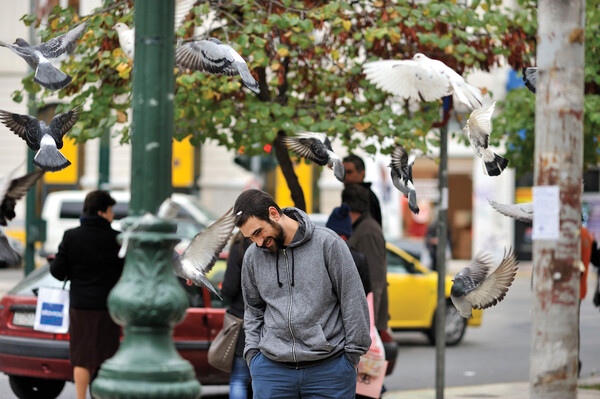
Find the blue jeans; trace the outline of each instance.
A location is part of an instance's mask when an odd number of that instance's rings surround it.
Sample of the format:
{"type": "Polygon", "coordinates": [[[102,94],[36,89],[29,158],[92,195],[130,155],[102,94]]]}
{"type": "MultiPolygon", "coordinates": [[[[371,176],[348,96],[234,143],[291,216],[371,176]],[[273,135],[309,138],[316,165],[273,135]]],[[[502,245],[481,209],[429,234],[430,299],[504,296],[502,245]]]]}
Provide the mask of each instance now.
{"type": "Polygon", "coordinates": [[[250,372],[252,376],[253,399],[281,398],[286,399],[300,398],[304,399],[317,398],[334,398],[345,399],[354,398],[356,393],[357,373],[353,364],[343,355],[324,364],[302,369],[292,369],[277,364],[258,352],[250,362],[250,372]]]}
{"type": "Polygon", "coordinates": [[[229,399],[247,399],[249,380],[250,382],[250,373],[246,362],[243,357],[235,356],[234,359],[232,370],[230,377],[230,386],[229,399]]]}

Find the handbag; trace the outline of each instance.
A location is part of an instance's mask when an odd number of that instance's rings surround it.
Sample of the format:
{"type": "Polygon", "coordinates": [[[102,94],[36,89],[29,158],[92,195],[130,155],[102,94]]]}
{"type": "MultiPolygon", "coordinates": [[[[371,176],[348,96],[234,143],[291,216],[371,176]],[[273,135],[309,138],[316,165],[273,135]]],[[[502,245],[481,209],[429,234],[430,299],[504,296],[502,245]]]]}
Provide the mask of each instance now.
{"type": "Polygon", "coordinates": [[[208,363],[212,366],[220,370],[227,372],[231,372],[235,353],[235,349],[240,332],[243,325],[243,319],[237,317],[226,311],[224,315],[223,327],[216,336],[209,348],[208,355],[208,363]]]}
{"type": "Polygon", "coordinates": [[[64,284],[62,288],[39,287],[38,293],[34,324],[34,330],[52,333],[63,334],[69,332],[69,312],[70,302],[69,291],[64,289],[64,284]]]}

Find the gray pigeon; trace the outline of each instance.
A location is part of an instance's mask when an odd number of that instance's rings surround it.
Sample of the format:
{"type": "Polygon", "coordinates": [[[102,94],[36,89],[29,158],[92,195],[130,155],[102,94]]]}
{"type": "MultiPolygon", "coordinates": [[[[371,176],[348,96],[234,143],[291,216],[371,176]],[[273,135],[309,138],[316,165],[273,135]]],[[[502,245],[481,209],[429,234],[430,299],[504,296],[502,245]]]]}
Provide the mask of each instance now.
{"type": "Polygon", "coordinates": [[[221,297],[205,276],[212,268],[218,258],[219,253],[223,250],[228,241],[235,226],[237,215],[233,215],[233,207],[220,218],[194,237],[189,245],[181,255],[176,254],[174,265],[174,270],[177,275],[183,279],[190,280],[196,285],[205,287],[221,299],[221,297]]]}
{"type": "Polygon", "coordinates": [[[2,229],[0,229],[0,264],[9,265],[20,265],[22,261],[22,256],[10,243],[7,236],[4,233],[2,229]]]}
{"type": "Polygon", "coordinates": [[[393,185],[408,198],[408,202],[409,208],[414,214],[418,214],[420,210],[417,204],[416,191],[413,181],[412,173],[412,169],[415,159],[414,155],[409,156],[407,152],[403,146],[397,145],[394,149],[391,156],[392,160],[389,166],[391,169],[390,173],[393,185]]]}
{"type": "Polygon", "coordinates": [[[36,170],[18,178],[13,176],[21,165],[9,173],[9,175],[4,178],[0,186],[0,225],[5,226],[7,225],[7,221],[11,220],[16,216],[14,211],[16,204],[43,175],[44,171],[40,170],[36,170]]]}
{"type": "Polygon", "coordinates": [[[251,90],[258,94],[260,93],[258,84],[251,74],[245,60],[230,46],[215,38],[210,38],[206,40],[192,41],[184,44],[177,48],[175,54],[175,58],[176,64],[192,70],[206,72],[212,74],[220,74],[231,76],[240,75],[245,85],[251,90]]]}
{"type": "MultiPolygon", "coordinates": [[[[16,172],[21,166],[18,166],[5,177],[0,184],[0,225],[6,226],[8,221],[15,217],[15,211],[16,201],[22,198],[33,185],[43,176],[44,172],[40,170],[36,170],[23,176],[16,178],[14,176],[16,172]]],[[[18,251],[15,250],[2,230],[0,228],[0,262],[10,265],[17,265],[21,263],[22,258],[18,251]]]]}
{"type": "Polygon", "coordinates": [[[490,255],[478,254],[468,267],[464,268],[454,276],[453,283],[451,290],[451,299],[461,316],[468,319],[472,314],[472,309],[484,309],[493,306],[502,301],[506,294],[516,275],[517,267],[518,263],[514,251],[510,248],[507,255],[506,250],[502,261],[496,270],[488,275],[488,272],[492,265],[490,255]]]}
{"type": "Polygon", "coordinates": [[[325,133],[303,132],[305,133],[299,133],[294,137],[284,137],[283,142],[287,145],[289,149],[293,151],[300,156],[315,162],[322,167],[326,165],[331,169],[333,169],[335,177],[342,183],[345,179],[345,169],[341,160],[332,150],[331,142],[325,133]]]}
{"type": "Polygon", "coordinates": [[[475,154],[484,161],[484,172],[490,176],[497,176],[501,174],[504,169],[508,166],[509,161],[501,156],[493,152],[489,147],[489,139],[492,129],[491,118],[494,111],[495,102],[486,108],[479,108],[472,111],[466,125],[463,130],[467,135],[472,148],[475,154]]]}
{"type": "Polygon", "coordinates": [[[87,21],[67,32],[61,35],[51,39],[37,46],[31,46],[28,42],[21,38],[17,38],[13,46],[0,41],[0,46],[7,47],[25,60],[35,72],[34,81],[44,87],[51,90],[59,90],[65,87],[71,82],[72,78],[52,65],[49,60],[57,58],[66,52],[71,53],[76,47],[79,38],[87,28],[87,21]]]}
{"type": "Polygon", "coordinates": [[[532,223],[534,215],[533,210],[533,202],[526,203],[504,204],[498,203],[494,201],[489,200],[490,205],[497,211],[502,214],[511,218],[528,223],[532,223]]]}
{"type": "Polygon", "coordinates": [[[536,93],[537,77],[537,72],[538,68],[536,67],[524,67],[522,70],[523,76],[522,78],[525,85],[531,92],[535,94],[536,93]]]}
{"type": "Polygon", "coordinates": [[[18,114],[0,110],[0,121],[13,132],[24,140],[30,149],[37,152],[32,163],[44,171],[59,171],[65,168],[71,164],[63,155],[59,150],[63,147],[63,136],[73,127],[80,115],[81,110],[81,106],[78,106],[67,112],[56,115],[52,120],[49,127],[44,121],[40,121],[33,116],[18,114]]]}

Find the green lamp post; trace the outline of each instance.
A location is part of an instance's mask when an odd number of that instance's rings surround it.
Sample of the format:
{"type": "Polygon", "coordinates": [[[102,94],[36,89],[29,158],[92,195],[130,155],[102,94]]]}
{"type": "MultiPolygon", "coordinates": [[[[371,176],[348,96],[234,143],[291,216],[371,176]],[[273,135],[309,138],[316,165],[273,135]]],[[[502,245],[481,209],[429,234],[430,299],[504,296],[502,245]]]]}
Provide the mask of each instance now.
{"type": "Polygon", "coordinates": [[[178,283],[172,269],[172,252],[177,241],[176,224],[153,216],[161,202],[171,194],[171,151],[173,127],[174,55],[174,0],[142,0],[135,3],[135,60],[133,74],[133,113],[131,195],[131,215],[122,224],[129,241],[123,276],[109,296],[108,307],[113,319],[123,327],[124,338],[117,353],[103,364],[92,386],[93,395],[99,399],[118,398],[173,398],[182,399],[199,397],[201,389],[190,363],[180,358],[171,339],[173,327],[184,318],[188,302],[186,294],[178,283]]]}

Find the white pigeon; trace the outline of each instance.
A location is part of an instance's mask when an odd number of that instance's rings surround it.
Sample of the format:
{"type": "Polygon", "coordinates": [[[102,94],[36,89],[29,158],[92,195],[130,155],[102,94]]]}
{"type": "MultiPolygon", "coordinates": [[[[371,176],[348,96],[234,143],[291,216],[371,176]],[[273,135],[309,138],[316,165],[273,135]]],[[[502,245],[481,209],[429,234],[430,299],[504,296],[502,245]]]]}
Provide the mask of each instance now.
{"type": "Polygon", "coordinates": [[[537,79],[537,72],[538,68],[536,67],[524,67],[522,70],[523,76],[522,78],[525,85],[531,92],[535,94],[536,93],[537,79]]]}
{"type": "Polygon", "coordinates": [[[534,213],[533,206],[533,202],[526,203],[506,204],[497,203],[497,202],[489,200],[490,205],[498,212],[504,215],[523,222],[529,223],[533,222],[534,213]]]}
{"type": "Polygon", "coordinates": [[[417,204],[416,192],[413,181],[412,174],[412,167],[416,157],[413,155],[409,156],[404,147],[397,144],[392,153],[390,166],[391,170],[390,173],[393,185],[408,198],[409,209],[415,214],[419,214],[419,208],[417,204]]]}
{"type": "Polygon", "coordinates": [[[163,219],[172,220],[176,218],[179,210],[179,205],[175,202],[169,197],[163,201],[159,207],[157,214],[158,217],[163,219]]]}
{"type": "Polygon", "coordinates": [[[345,169],[342,161],[332,150],[331,142],[325,133],[303,132],[294,137],[284,137],[283,141],[289,149],[293,151],[300,156],[315,162],[321,166],[327,166],[334,171],[334,175],[340,182],[344,182],[345,178],[345,169]]]}
{"type": "Polygon", "coordinates": [[[492,128],[491,118],[494,111],[495,101],[489,107],[485,108],[482,107],[472,111],[466,125],[463,130],[467,135],[471,146],[476,155],[484,161],[484,172],[490,176],[498,176],[505,169],[509,162],[508,160],[494,153],[489,147],[489,139],[492,128]]]}
{"type": "Polygon", "coordinates": [[[232,76],[240,75],[245,85],[251,90],[258,94],[260,91],[258,84],[250,72],[245,60],[230,46],[221,42],[220,40],[212,37],[206,40],[194,41],[185,43],[177,48],[175,54],[175,61],[177,65],[196,71],[206,72],[212,74],[232,76]]]}
{"type": "Polygon", "coordinates": [[[30,149],[37,152],[33,160],[33,164],[43,170],[54,172],[61,170],[72,164],[59,150],[63,147],[63,137],[73,126],[79,118],[81,111],[81,106],[78,106],[67,112],[61,113],[53,117],[48,127],[44,121],[43,122],[30,115],[11,113],[0,109],[0,121],[10,130],[25,141],[30,149]]]}
{"type": "Polygon", "coordinates": [[[502,261],[496,270],[488,275],[488,272],[492,265],[490,256],[482,253],[478,254],[469,265],[456,274],[453,279],[453,284],[451,288],[451,299],[461,316],[468,319],[472,314],[472,309],[484,309],[495,305],[503,300],[516,275],[518,263],[514,251],[510,248],[507,255],[506,250],[502,261]]]}
{"type": "MultiPolygon", "coordinates": [[[[124,23],[120,22],[113,26],[113,29],[117,32],[120,46],[126,56],[132,60],[134,59],[135,35],[135,30],[124,23]]],[[[183,22],[197,0],[176,0],[174,15],[174,30],[176,31],[182,26],[183,22]]]]}
{"type": "Polygon", "coordinates": [[[460,101],[473,109],[480,107],[482,103],[482,96],[480,90],[466,83],[460,75],[439,60],[431,59],[420,53],[416,53],[411,60],[383,60],[366,63],[363,69],[367,79],[377,87],[382,90],[406,99],[410,98],[418,101],[434,101],[454,93],[460,101]]]}
{"type": "Polygon", "coordinates": [[[181,255],[177,254],[174,261],[174,271],[180,277],[187,280],[191,280],[195,285],[204,286],[220,298],[221,297],[205,276],[212,268],[229,239],[237,221],[238,215],[233,214],[233,207],[220,218],[194,237],[189,245],[181,255]]]}
{"type": "Polygon", "coordinates": [[[72,77],[66,74],[51,64],[50,60],[55,59],[66,53],[71,53],[76,48],[78,40],[87,28],[88,24],[86,21],[67,32],[51,39],[37,46],[31,46],[28,42],[21,38],[17,38],[13,46],[0,41],[0,46],[6,47],[24,59],[35,72],[34,81],[44,87],[51,90],[59,90],[65,87],[72,81],[72,77]]]}

